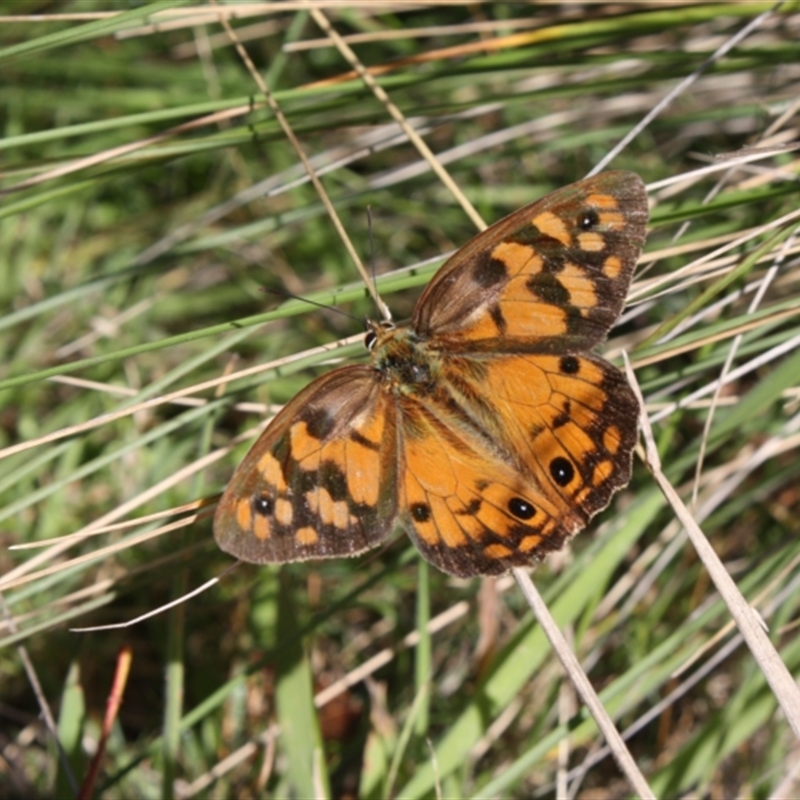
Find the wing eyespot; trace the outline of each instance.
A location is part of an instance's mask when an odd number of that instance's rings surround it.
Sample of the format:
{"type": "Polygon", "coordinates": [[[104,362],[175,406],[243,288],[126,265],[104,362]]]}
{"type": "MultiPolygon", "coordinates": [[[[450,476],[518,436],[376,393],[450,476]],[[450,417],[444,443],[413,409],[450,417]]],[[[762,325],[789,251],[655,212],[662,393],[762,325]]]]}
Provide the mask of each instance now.
{"type": "Polygon", "coordinates": [[[580,369],[580,365],[578,360],[575,356],[569,355],[561,358],[559,362],[559,368],[562,373],[568,375],[574,375],[578,373],[580,369]]]}
{"type": "Polygon", "coordinates": [[[255,514],[265,517],[269,516],[274,512],[275,506],[273,499],[265,495],[259,495],[252,498],[252,507],[255,514]]]}
{"type": "Polygon", "coordinates": [[[431,511],[429,505],[422,503],[416,503],[410,506],[410,513],[415,522],[423,523],[428,522],[431,516],[431,511]]]}
{"type": "Polygon", "coordinates": [[[593,209],[586,209],[581,212],[577,220],[578,227],[583,231],[590,231],[595,229],[599,224],[600,219],[598,213],[593,209]]]}
{"type": "Polygon", "coordinates": [[[575,475],[575,470],[572,464],[566,458],[560,457],[556,457],[551,461],[549,466],[551,475],[556,483],[562,487],[569,485],[572,481],[575,475]]]}
{"type": "Polygon", "coordinates": [[[508,502],[508,509],[513,516],[521,520],[531,520],[537,513],[535,506],[523,498],[515,497],[508,502]]]}

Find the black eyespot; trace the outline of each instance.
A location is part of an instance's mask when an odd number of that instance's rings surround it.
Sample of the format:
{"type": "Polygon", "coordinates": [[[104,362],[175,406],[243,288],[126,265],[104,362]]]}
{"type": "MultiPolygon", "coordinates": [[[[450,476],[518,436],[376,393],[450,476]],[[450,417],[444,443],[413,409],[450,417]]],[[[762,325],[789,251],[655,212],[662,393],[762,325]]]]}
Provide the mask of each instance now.
{"type": "Polygon", "coordinates": [[[410,512],[413,519],[417,522],[424,523],[428,521],[431,515],[429,506],[424,503],[415,503],[410,508],[410,512]]]}
{"type": "Polygon", "coordinates": [[[562,487],[566,486],[573,480],[575,473],[574,467],[566,458],[560,457],[556,457],[550,463],[550,471],[553,478],[558,485],[562,487]]]}
{"type": "Polygon", "coordinates": [[[262,495],[253,497],[252,502],[253,511],[260,516],[268,516],[272,514],[274,509],[274,503],[271,497],[262,495]]]}
{"type": "Polygon", "coordinates": [[[594,209],[587,209],[582,211],[577,220],[578,226],[582,231],[590,231],[599,225],[599,217],[597,213],[594,209]]]}
{"type": "Polygon", "coordinates": [[[522,498],[514,497],[508,503],[508,508],[511,514],[517,518],[523,520],[529,520],[536,515],[536,508],[530,503],[522,498]]]}
{"type": "Polygon", "coordinates": [[[560,359],[559,365],[561,373],[572,375],[577,374],[579,370],[579,362],[577,358],[571,355],[569,356],[565,356],[560,359]]]}
{"type": "Polygon", "coordinates": [[[372,351],[377,341],[377,334],[373,330],[369,330],[365,335],[364,342],[365,346],[368,351],[372,351]]]}

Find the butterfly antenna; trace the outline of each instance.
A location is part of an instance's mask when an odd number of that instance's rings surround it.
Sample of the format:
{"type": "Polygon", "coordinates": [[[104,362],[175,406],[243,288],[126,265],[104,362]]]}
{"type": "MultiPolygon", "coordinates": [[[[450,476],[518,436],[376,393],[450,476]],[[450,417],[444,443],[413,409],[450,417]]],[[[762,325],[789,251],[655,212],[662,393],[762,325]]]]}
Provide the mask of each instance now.
{"type": "Polygon", "coordinates": [[[366,206],[369,244],[372,289],[370,293],[373,297],[378,313],[385,321],[390,322],[392,321],[391,313],[387,305],[382,300],[378,291],[377,284],[376,263],[375,254],[374,235],[372,220],[371,206],[366,206]]]}
{"type": "Polygon", "coordinates": [[[266,287],[262,287],[261,291],[267,294],[271,294],[279,297],[284,300],[295,300],[326,310],[335,312],[361,323],[364,321],[361,318],[349,313],[334,305],[330,305],[315,301],[305,297],[294,294],[285,290],[266,287]]]}

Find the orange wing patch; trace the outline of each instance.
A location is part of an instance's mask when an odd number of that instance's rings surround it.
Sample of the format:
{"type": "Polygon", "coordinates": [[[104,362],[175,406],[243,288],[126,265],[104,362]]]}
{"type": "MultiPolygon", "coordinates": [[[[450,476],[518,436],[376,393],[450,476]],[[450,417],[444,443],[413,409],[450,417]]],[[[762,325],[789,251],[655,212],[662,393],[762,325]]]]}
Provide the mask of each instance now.
{"type": "Polygon", "coordinates": [[[547,237],[556,241],[566,248],[573,245],[573,233],[571,229],[567,227],[566,220],[559,216],[548,210],[534,216],[531,221],[531,224],[542,236],[547,237]]]}

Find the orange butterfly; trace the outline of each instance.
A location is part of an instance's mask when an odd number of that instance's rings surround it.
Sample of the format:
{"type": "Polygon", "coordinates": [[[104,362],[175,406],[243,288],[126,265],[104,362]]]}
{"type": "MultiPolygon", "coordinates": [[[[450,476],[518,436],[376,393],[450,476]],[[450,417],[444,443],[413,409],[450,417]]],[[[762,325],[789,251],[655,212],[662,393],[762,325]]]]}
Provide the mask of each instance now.
{"type": "Polygon", "coordinates": [[[606,337],[620,314],[645,237],[648,209],[645,185],[634,172],[613,171],[567,186],[508,216],[471,240],[438,271],[420,298],[409,328],[370,322],[366,340],[372,363],[339,368],[313,381],[273,419],[238,468],[219,503],[213,524],[220,548],[245,561],[263,563],[357,555],[382,543],[398,524],[406,530],[426,560],[454,576],[492,575],[533,563],[586,525],[629,480],[639,405],[620,371],[590,351],[606,337]]]}

